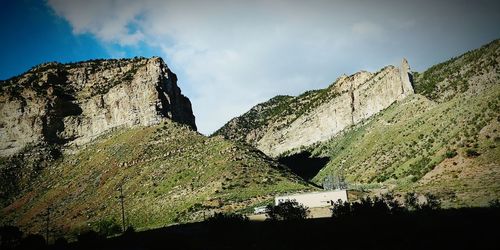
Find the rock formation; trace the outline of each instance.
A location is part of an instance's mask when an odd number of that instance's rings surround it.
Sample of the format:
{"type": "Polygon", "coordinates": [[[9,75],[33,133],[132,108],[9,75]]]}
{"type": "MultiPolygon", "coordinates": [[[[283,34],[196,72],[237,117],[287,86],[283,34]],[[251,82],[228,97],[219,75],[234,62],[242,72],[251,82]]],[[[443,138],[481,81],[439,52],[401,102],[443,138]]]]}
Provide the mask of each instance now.
{"type": "Polygon", "coordinates": [[[164,118],[188,125],[196,130],[195,120],[189,99],[182,95],[177,83],[177,77],[170,70],[161,58],[154,57],[149,59],[143,58],[112,60],[95,60],[71,64],[49,63],[40,65],[19,76],[0,82],[0,156],[12,155],[29,145],[44,143],[63,145],[82,145],[114,128],[139,125],[146,126],[160,123],[164,118]]]}
{"type": "Polygon", "coordinates": [[[273,109],[281,104],[263,105],[258,105],[246,114],[231,121],[215,134],[221,134],[228,138],[245,141],[255,146],[267,154],[273,156],[277,156],[286,152],[327,140],[348,127],[359,123],[388,107],[393,103],[413,93],[412,78],[407,60],[403,59],[401,67],[388,66],[376,73],[362,71],[350,76],[341,76],[328,88],[323,90],[308,92],[298,97],[283,97],[281,102],[287,102],[286,106],[293,111],[286,111],[278,115],[263,118],[260,125],[249,131],[239,127],[244,126],[251,120],[264,114],[266,108],[273,109]],[[237,132],[244,131],[245,135],[237,132]]]}

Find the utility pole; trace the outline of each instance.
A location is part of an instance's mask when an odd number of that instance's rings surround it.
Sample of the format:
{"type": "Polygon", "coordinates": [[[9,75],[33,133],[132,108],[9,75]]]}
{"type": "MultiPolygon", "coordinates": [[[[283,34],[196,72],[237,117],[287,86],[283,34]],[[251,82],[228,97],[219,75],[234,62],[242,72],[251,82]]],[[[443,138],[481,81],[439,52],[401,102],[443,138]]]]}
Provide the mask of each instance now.
{"type": "Polygon", "coordinates": [[[125,217],[124,206],[124,202],[123,187],[122,189],[123,184],[121,184],[119,189],[120,193],[120,197],[119,195],[121,205],[122,219],[122,232],[125,232],[126,228],[125,227],[125,217]]]}
{"type": "Polygon", "coordinates": [[[46,238],[45,236],[47,244],[49,243],[49,233],[50,229],[49,231],[50,219],[50,207],[51,206],[47,207],[46,216],[46,238]]]}

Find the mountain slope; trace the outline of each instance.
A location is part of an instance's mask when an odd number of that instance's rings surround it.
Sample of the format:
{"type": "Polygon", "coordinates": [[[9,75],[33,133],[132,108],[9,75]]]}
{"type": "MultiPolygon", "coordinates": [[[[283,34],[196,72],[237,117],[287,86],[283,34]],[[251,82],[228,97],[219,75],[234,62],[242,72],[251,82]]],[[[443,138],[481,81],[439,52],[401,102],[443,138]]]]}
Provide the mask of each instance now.
{"type": "Polygon", "coordinates": [[[121,129],[100,138],[75,154],[66,154],[44,169],[31,185],[8,206],[2,210],[3,223],[10,221],[31,232],[41,232],[44,225],[44,215],[49,206],[51,210],[51,228],[58,233],[78,232],[101,221],[120,218],[119,187],[123,186],[128,224],[140,229],[157,227],[176,222],[198,220],[215,211],[234,211],[258,204],[271,198],[273,194],[314,188],[255,149],[225,140],[219,137],[208,138],[174,122],[167,121],[161,124],[153,126],[121,129]]]}
{"type": "MultiPolygon", "coordinates": [[[[500,112],[500,40],[495,40],[487,45],[432,67],[421,73],[413,72],[413,84],[416,94],[409,94],[403,99],[391,102],[387,106],[357,122],[348,123],[340,131],[333,124],[347,120],[343,116],[336,113],[325,114],[323,119],[300,120],[305,130],[292,130],[289,115],[297,110],[306,110],[304,117],[310,118],[334,107],[336,98],[316,99],[322,103],[311,105],[318,108],[308,109],[309,102],[301,102],[339,85],[345,77],[342,77],[326,90],[313,91],[299,97],[279,97],[258,105],[242,116],[231,121],[217,132],[229,138],[248,142],[276,156],[276,151],[270,151],[261,144],[265,135],[274,134],[276,144],[294,144],[295,149],[283,152],[290,157],[309,154],[316,159],[330,159],[312,180],[319,185],[333,177],[345,177],[353,189],[375,188],[373,192],[387,191],[402,192],[432,192],[442,199],[446,206],[486,205],[489,201],[500,198],[500,112]],[[314,143],[308,144],[298,139],[299,144],[290,143],[286,140],[300,134],[313,138],[314,143]],[[245,127],[246,121],[258,116],[261,126],[245,127]],[[318,139],[333,131],[338,131],[326,140],[318,139]],[[287,131],[295,136],[285,135],[280,131],[287,131]],[[323,127],[324,133],[315,128],[323,127]],[[244,133],[250,133],[245,138],[244,133]]],[[[311,168],[313,163],[294,167],[311,168]]],[[[367,106],[377,107],[376,103],[368,101],[367,106]]],[[[363,72],[350,77],[363,77],[363,72]]],[[[292,115],[292,121],[298,115],[292,115]]]]}
{"type": "Polygon", "coordinates": [[[318,174],[314,180],[320,184],[326,176],[343,174],[353,184],[372,184],[397,191],[409,191],[432,192],[444,200],[446,205],[455,206],[484,205],[500,196],[500,68],[500,41],[497,40],[481,48],[433,67],[415,76],[415,88],[417,92],[428,96],[431,100],[419,94],[415,95],[401,103],[395,104],[366,123],[352,128],[331,140],[311,148],[313,155],[329,156],[332,160],[318,174]]]}
{"type": "Polygon", "coordinates": [[[50,208],[51,230],[64,234],[75,232],[120,218],[118,188],[123,187],[128,223],[139,229],[157,227],[172,223],[199,220],[213,212],[241,210],[271,200],[274,194],[315,188],[257,150],[219,137],[208,138],[196,132],[196,126],[189,99],[181,94],[175,74],[171,72],[160,57],[113,60],[94,60],[69,64],[49,63],[38,66],[19,76],[0,82],[0,208],[0,224],[12,224],[21,226],[25,232],[42,233],[46,211],[50,208]]]}
{"type": "Polygon", "coordinates": [[[255,106],[248,112],[239,117],[232,120],[213,134],[234,140],[244,141],[255,146],[268,155],[275,156],[300,151],[300,148],[306,147],[319,142],[328,140],[336,134],[348,127],[359,123],[386,108],[394,102],[401,100],[413,93],[408,62],[404,59],[401,67],[388,66],[375,73],[363,71],[350,76],[343,76],[338,79],[328,88],[314,91],[309,91],[297,97],[279,96],[272,99],[265,103],[255,106]]]}
{"type": "Polygon", "coordinates": [[[39,65],[16,77],[0,82],[0,185],[0,206],[5,206],[22,190],[29,187],[42,170],[65,152],[76,151],[99,136],[119,128],[154,125],[166,120],[172,120],[196,128],[195,120],[189,99],[183,95],[177,84],[177,77],[168,67],[160,57],[144,58],[97,60],[63,64],[53,62],[39,65]]]}

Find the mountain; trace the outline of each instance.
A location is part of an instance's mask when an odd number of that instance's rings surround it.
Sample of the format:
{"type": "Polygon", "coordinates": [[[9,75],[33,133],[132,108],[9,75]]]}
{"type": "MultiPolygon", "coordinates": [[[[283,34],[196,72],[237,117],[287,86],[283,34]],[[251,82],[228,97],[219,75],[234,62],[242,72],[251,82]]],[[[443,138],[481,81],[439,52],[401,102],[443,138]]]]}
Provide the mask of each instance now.
{"type": "Polygon", "coordinates": [[[161,58],[154,57],[150,59],[140,58],[125,60],[96,60],[72,64],[49,63],[40,65],[19,76],[0,82],[0,155],[6,156],[14,154],[28,145],[35,145],[43,143],[72,145],[76,146],[84,144],[104,133],[120,126],[147,125],[157,124],[167,118],[186,124],[196,129],[195,120],[189,99],[182,95],[177,83],[177,77],[169,69],[161,58]]]}
{"type": "MultiPolygon", "coordinates": [[[[256,106],[241,116],[232,120],[215,133],[233,140],[243,141],[256,146],[272,156],[290,157],[305,155],[312,159],[328,159],[326,164],[314,172],[312,181],[320,185],[328,178],[342,176],[350,183],[353,189],[370,190],[375,193],[389,191],[398,193],[411,192],[430,192],[442,199],[445,206],[457,206],[486,205],[489,201],[500,198],[500,112],[500,40],[495,40],[487,45],[432,67],[422,73],[414,72],[411,79],[415,93],[399,91],[388,100],[387,95],[388,88],[380,88],[371,95],[354,95],[354,102],[344,95],[328,95],[324,93],[339,93],[332,90],[343,88],[343,83],[359,81],[369,88],[375,88],[380,78],[385,79],[383,72],[394,71],[394,67],[389,67],[376,74],[361,72],[348,77],[341,77],[327,89],[307,92],[297,97],[279,96],[256,106]],[[356,106],[351,113],[349,109],[358,97],[358,101],[372,108],[373,112],[362,112],[365,116],[349,116],[356,113],[356,106]],[[338,112],[342,104],[344,112],[338,112]],[[306,135],[311,135],[306,139],[301,139],[306,135]],[[271,142],[266,138],[275,138],[271,142]]],[[[300,173],[313,166],[306,161],[302,161],[300,173]]]]}
{"type": "Polygon", "coordinates": [[[196,130],[195,120],[189,99],[182,95],[175,75],[168,68],[161,58],[154,57],[149,59],[143,58],[112,60],[94,60],[77,63],[62,64],[53,62],[39,65],[16,77],[0,82],[0,156],[2,160],[0,171],[0,182],[4,184],[0,190],[0,204],[5,205],[6,201],[31,185],[32,180],[38,176],[40,171],[65,152],[75,151],[100,136],[121,127],[147,126],[157,124],[165,120],[173,120],[187,125],[196,130]]]}
{"type": "Polygon", "coordinates": [[[278,96],[254,107],[249,111],[241,116],[231,120],[214,134],[223,136],[229,139],[246,142],[256,147],[271,156],[276,156],[327,140],[347,128],[365,120],[399,100],[403,99],[414,92],[411,82],[412,78],[407,60],[403,59],[401,67],[388,66],[375,73],[362,71],[350,76],[342,76],[326,89],[309,91],[297,97],[283,96],[278,96]]]}
{"type": "Polygon", "coordinates": [[[35,233],[43,231],[46,215],[49,208],[51,231],[56,234],[77,233],[111,221],[118,221],[121,217],[119,195],[123,191],[127,223],[139,229],[151,228],[173,223],[199,220],[215,212],[244,210],[271,201],[276,194],[316,188],[254,148],[217,137],[208,138],[195,131],[196,127],[189,100],[182,95],[175,75],[159,57],[113,60],[97,60],[67,64],[51,63],[40,65],[17,77],[1,82],[0,112],[1,116],[0,195],[0,224],[13,224],[21,227],[23,231],[35,233]]]}

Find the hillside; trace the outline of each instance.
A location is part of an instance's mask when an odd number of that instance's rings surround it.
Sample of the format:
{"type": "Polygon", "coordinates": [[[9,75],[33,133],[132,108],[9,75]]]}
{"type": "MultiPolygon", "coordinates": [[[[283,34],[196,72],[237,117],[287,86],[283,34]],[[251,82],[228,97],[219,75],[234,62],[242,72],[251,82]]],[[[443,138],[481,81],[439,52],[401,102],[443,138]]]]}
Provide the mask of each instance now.
{"type": "MultiPolygon", "coordinates": [[[[369,189],[376,193],[388,191],[401,192],[431,192],[443,199],[446,206],[486,205],[489,201],[500,198],[500,112],[500,40],[495,40],[489,44],[458,57],[432,67],[421,73],[413,72],[413,85],[416,93],[391,103],[388,107],[357,123],[352,123],[326,140],[318,140],[313,144],[303,143],[279,156],[291,159],[297,155],[310,155],[310,165],[306,159],[301,159],[302,168],[311,168],[315,159],[329,159],[328,163],[311,179],[321,186],[325,178],[338,177],[345,177],[353,189],[369,189]]],[[[248,142],[259,147],[263,137],[242,137],[240,132],[259,134],[272,134],[283,135],[280,131],[287,130],[291,133],[302,134],[300,130],[290,131],[291,123],[281,122],[289,120],[288,112],[293,114],[298,110],[305,110],[305,114],[297,112],[305,117],[313,117],[335,103],[329,99],[315,99],[322,103],[311,105],[319,108],[308,109],[309,103],[294,105],[288,103],[296,103],[334,88],[341,80],[337,80],[334,84],[325,90],[313,91],[298,97],[279,97],[258,105],[240,117],[231,121],[217,132],[229,138],[248,142]],[[261,125],[247,128],[243,125],[254,117],[258,117],[261,125]],[[281,128],[270,124],[281,124],[281,128]]],[[[318,124],[331,124],[345,119],[334,114],[316,122],[318,124]]],[[[313,139],[324,134],[307,130],[313,139]]],[[[293,170],[298,173],[308,171],[298,171],[294,165],[293,170]]],[[[287,140],[277,140],[278,144],[287,140]]]]}
{"type": "Polygon", "coordinates": [[[271,156],[276,156],[300,151],[300,149],[329,139],[346,128],[359,123],[386,108],[393,103],[413,93],[411,82],[412,78],[407,61],[403,60],[401,67],[388,66],[375,73],[362,71],[350,76],[341,76],[328,88],[319,90],[309,91],[297,97],[283,96],[278,96],[262,104],[257,105],[248,112],[239,117],[233,119],[213,134],[221,135],[229,139],[245,142],[254,146],[271,156]]]}
{"type": "Polygon", "coordinates": [[[199,220],[215,211],[236,211],[260,204],[270,199],[273,194],[298,190],[311,189],[312,187],[255,149],[225,140],[219,137],[208,138],[193,131],[186,126],[168,121],[159,125],[118,130],[101,137],[75,154],[65,154],[40,172],[38,178],[9,205],[1,210],[3,223],[13,222],[29,232],[43,232],[46,211],[50,206],[51,228],[56,234],[81,231],[94,226],[101,221],[120,220],[119,188],[122,184],[128,224],[140,229],[160,227],[171,223],[199,220]]]}
{"type": "Polygon", "coordinates": [[[208,138],[196,132],[196,126],[189,99],[183,95],[177,84],[177,77],[159,57],[145,58],[98,60],[64,64],[48,63],[34,67],[25,73],[0,83],[0,224],[18,225],[25,231],[35,233],[42,232],[47,212],[49,208],[51,230],[58,235],[84,230],[120,220],[119,188],[123,188],[128,224],[140,229],[152,228],[174,223],[200,220],[214,212],[248,210],[253,206],[269,202],[274,194],[302,190],[314,189],[314,187],[256,149],[218,137],[208,138]]]}
{"type": "Polygon", "coordinates": [[[29,188],[44,168],[51,165],[52,161],[61,157],[63,153],[78,152],[79,149],[99,136],[120,128],[155,125],[163,121],[170,120],[196,128],[195,120],[189,99],[183,95],[177,84],[177,78],[160,57],[144,58],[95,60],[63,64],[54,62],[39,65],[18,76],[0,82],[0,206],[5,206],[24,189],[29,188]]]}
{"type": "Polygon", "coordinates": [[[365,124],[354,127],[329,141],[311,149],[314,155],[328,155],[332,160],[315,176],[315,181],[320,182],[326,175],[343,173],[351,183],[361,183],[401,191],[433,192],[443,199],[447,205],[457,206],[484,205],[500,196],[500,73],[500,41],[496,40],[488,45],[433,67],[424,72],[415,75],[415,87],[417,94],[385,110],[365,124]]]}

